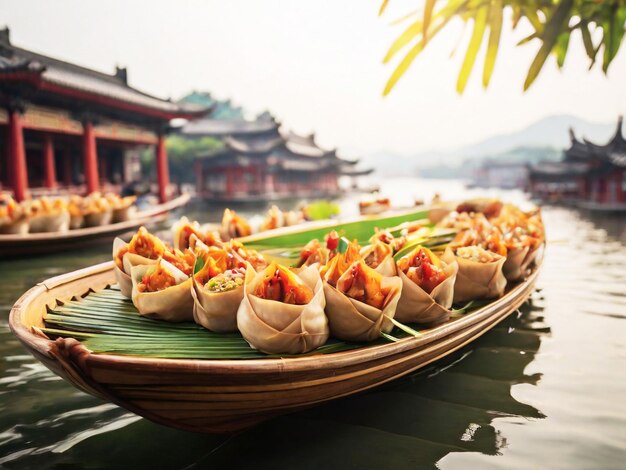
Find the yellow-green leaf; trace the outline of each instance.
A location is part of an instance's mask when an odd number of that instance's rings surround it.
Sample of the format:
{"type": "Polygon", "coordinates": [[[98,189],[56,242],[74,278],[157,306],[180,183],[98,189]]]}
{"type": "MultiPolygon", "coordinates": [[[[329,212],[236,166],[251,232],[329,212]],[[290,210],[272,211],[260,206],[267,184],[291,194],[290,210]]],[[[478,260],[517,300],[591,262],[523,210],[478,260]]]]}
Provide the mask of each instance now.
{"type": "Polygon", "coordinates": [[[499,45],[502,27],[503,17],[503,9],[502,0],[493,0],[491,6],[489,14],[489,24],[490,30],[487,53],[486,55],[483,74],[483,85],[485,88],[488,86],[494,67],[499,45]]]}
{"type": "Polygon", "coordinates": [[[570,17],[570,13],[573,6],[573,0],[562,0],[556,7],[553,13],[548,20],[545,28],[541,36],[543,43],[531,65],[524,84],[524,90],[528,89],[537,77],[550,53],[554,47],[558,37],[564,26],[567,27],[567,22],[570,17]]]}
{"type": "Polygon", "coordinates": [[[389,2],[389,0],[383,0],[383,1],[380,7],[378,14],[378,16],[382,16],[382,15],[387,7],[389,2]]]}
{"type": "Polygon", "coordinates": [[[594,60],[596,52],[593,43],[589,29],[588,30],[589,26],[588,22],[583,20],[580,25],[580,28],[585,49],[588,56],[591,60],[594,60]]]}
{"type": "MultiPolygon", "coordinates": [[[[394,71],[387,82],[382,96],[388,95],[398,81],[403,75],[416,57],[424,48],[423,38],[411,49],[399,64],[394,71]]],[[[432,35],[436,34],[439,30],[445,26],[451,17],[449,17],[441,21],[432,31],[432,35]]]]}
{"type": "Polygon", "coordinates": [[[424,43],[426,44],[428,40],[428,28],[429,28],[436,0],[426,0],[424,11],[423,20],[423,29],[424,43]]]}
{"type": "Polygon", "coordinates": [[[421,19],[414,22],[410,25],[405,30],[394,42],[388,51],[386,55],[383,60],[384,63],[387,63],[399,50],[403,48],[415,38],[421,34],[423,24],[421,19]]]}
{"type": "Polygon", "coordinates": [[[478,11],[475,16],[473,31],[457,82],[457,92],[463,93],[476,59],[477,54],[481,46],[486,27],[487,19],[489,10],[489,6],[483,6],[478,11]]]}

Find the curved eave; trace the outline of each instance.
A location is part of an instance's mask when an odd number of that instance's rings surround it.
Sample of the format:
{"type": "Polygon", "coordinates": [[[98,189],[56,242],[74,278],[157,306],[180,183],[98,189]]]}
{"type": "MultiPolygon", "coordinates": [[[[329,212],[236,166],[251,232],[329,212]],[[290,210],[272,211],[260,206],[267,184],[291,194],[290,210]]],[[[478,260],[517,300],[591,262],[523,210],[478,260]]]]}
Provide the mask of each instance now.
{"type": "Polygon", "coordinates": [[[4,81],[15,82],[26,82],[39,90],[65,96],[69,98],[77,99],[116,109],[120,109],[142,115],[164,120],[181,119],[194,119],[210,112],[210,108],[192,111],[187,111],[181,110],[177,112],[162,110],[137,104],[90,92],[60,85],[44,80],[39,71],[10,71],[12,72],[0,73],[0,82],[4,81]]]}

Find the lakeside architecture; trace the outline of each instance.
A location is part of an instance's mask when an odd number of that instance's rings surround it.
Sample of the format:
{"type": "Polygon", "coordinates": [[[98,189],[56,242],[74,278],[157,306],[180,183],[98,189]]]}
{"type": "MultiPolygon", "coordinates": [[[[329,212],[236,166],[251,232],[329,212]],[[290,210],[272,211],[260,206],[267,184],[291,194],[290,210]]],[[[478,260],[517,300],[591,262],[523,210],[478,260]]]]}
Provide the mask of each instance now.
{"type": "Polygon", "coordinates": [[[586,139],[580,140],[575,136],[574,131],[570,130],[570,147],[564,151],[564,159],[559,162],[542,163],[532,166],[529,173],[529,182],[530,190],[533,195],[546,201],[563,202],[594,210],[626,211],[626,142],[622,129],[623,119],[620,115],[614,136],[604,145],[590,142],[586,139]]]}
{"type": "Polygon", "coordinates": [[[23,200],[33,192],[59,190],[90,193],[101,189],[117,189],[134,177],[133,163],[138,168],[138,156],[131,158],[133,150],[147,146],[155,146],[159,199],[165,202],[170,191],[168,166],[165,138],[171,120],[176,118],[193,119],[207,113],[209,109],[193,103],[176,103],[149,95],[129,86],[127,68],[117,68],[116,73],[109,75],[18,47],[11,43],[9,29],[0,29],[0,151],[4,152],[0,165],[0,189],[11,189],[17,200],[23,200]]]}
{"type": "MultiPolygon", "coordinates": [[[[264,112],[254,120],[245,120],[241,115],[224,119],[216,118],[213,113],[207,117],[187,123],[180,131],[180,135],[190,139],[206,137],[218,138],[224,143],[223,149],[208,155],[200,155],[195,159],[196,188],[197,194],[205,199],[246,202],[246,201],[309,197],[332,197],[341,193],[338,181],[340,176],[356,177],[369,174],[374,170],[357,168],[358,160],[349,160],[338,157],[336,149],[324,149],[317,144],[314,134],[300,135],[286,129],[268,112],[264,112]]],[[[195,92],[193,101],[198,103],[200,94],[195,92]]],[[[219,110],[224,107],[213,103],[219,110]]]]}

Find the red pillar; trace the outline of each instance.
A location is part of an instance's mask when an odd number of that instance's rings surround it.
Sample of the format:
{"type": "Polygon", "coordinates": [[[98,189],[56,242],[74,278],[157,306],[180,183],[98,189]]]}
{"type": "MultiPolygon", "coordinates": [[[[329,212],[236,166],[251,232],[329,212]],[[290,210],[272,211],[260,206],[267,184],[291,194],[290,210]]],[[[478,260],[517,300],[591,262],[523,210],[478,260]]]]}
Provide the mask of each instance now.
{"type": "Polygon", "coordinates": [[[63,158],[64,175],[63,177],[65,186],[69,187],[73,184],[72,171],[73,164],[72,158],[73,156],[69,148],[70,147],[66,147],[64,151],[63,158]]]}
{"type": "Polygon", "coordinates": [[[97,151],[95,134],[92,122],[88,121],[84,123],[83,145],[85,181],[87,188],[87,193],[95,192],[99,190],[99,182],[97,160],[97,151]]]}
{"type": "Polygon", "coordinates": [[[51,135],[47,134],[44,137],[44,158],[45,180],[45,186],[50,189],[55,188],[57,184],[56,172],[54,154],[54,148],[53,141],[51,135]]]}
{"type": "Polygon", "coordinates": [[[15,199],[18,201],[22,201],[27,197],[28,185],[27,167],[21,118],[20,112],[16,110],[9,110],[9,157],[11,173],[11,180],[13,187],[15,199]]]}
{"type": "Polygon", "coordinates": [[[157,174],[159,197],[160,202],[163,203],[167,201],[167,191],[169,184],[169,172],[166,148],[165,145],[165,139],[163,135],[159,135],[156,150],[156,156],[157,174]]]}

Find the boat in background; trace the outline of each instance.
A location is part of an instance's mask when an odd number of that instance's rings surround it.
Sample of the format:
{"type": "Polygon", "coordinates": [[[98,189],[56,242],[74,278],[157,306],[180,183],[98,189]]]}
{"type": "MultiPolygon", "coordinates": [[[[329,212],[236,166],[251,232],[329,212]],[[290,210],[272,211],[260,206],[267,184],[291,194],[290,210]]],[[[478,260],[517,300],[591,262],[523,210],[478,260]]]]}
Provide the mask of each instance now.
{"type": "Polygon", "coordinates": [[[148,226],[156,224],[167,219],[170,212],[187,204],[191,198],[188,194],[183,194],[162,204],[155,205],[136,213],[130,220],[98,226],[75,229],[59,232],[30,233],[18,235],[0,235],[0,255],[4,258],[46,254],[69,250],[105,242],[110,243],[114,237],[133,231],[143,225],[148,226]]]}

